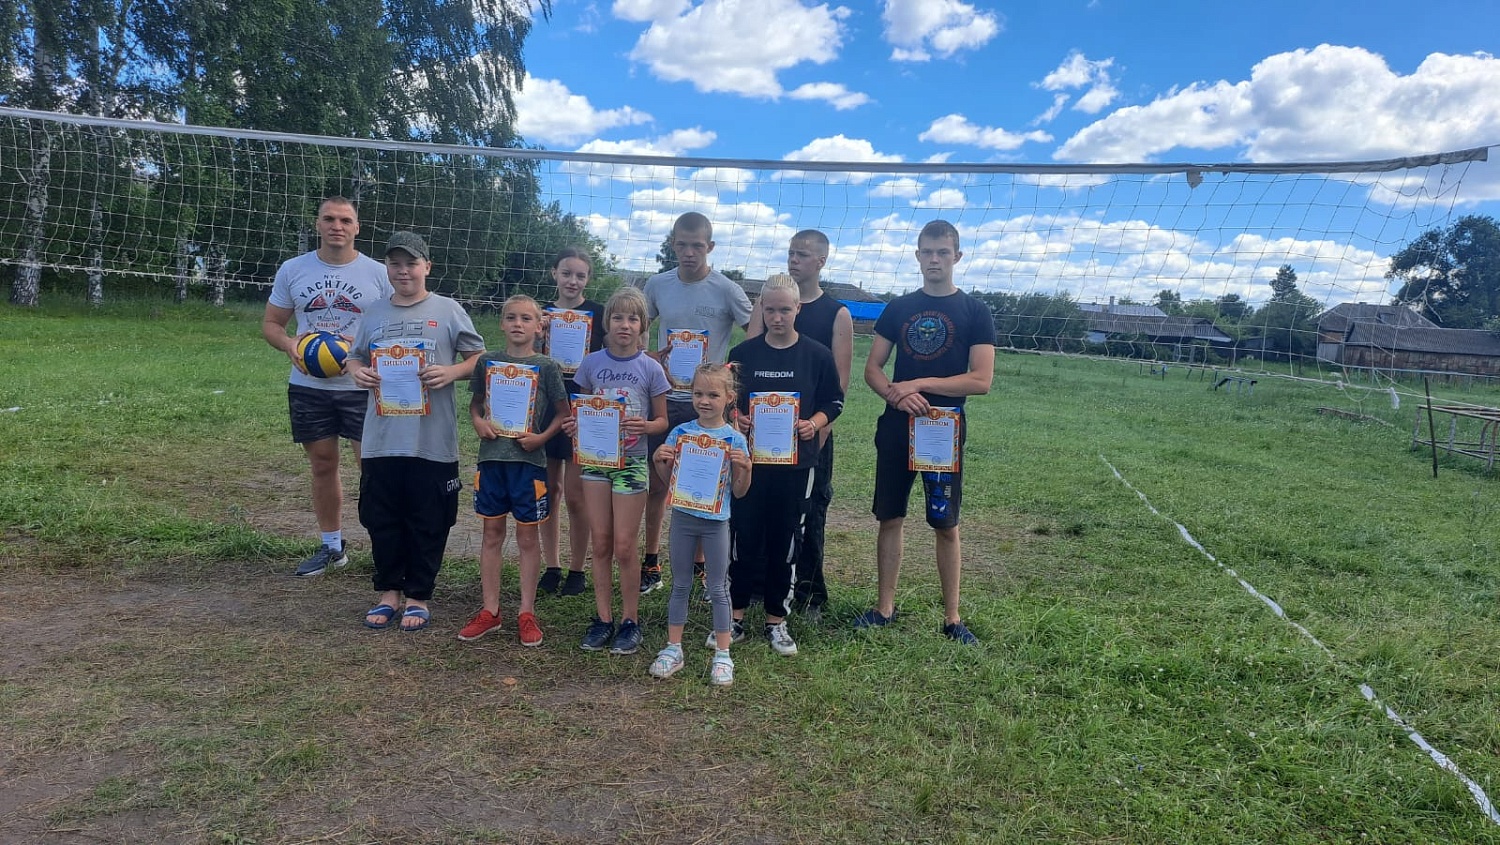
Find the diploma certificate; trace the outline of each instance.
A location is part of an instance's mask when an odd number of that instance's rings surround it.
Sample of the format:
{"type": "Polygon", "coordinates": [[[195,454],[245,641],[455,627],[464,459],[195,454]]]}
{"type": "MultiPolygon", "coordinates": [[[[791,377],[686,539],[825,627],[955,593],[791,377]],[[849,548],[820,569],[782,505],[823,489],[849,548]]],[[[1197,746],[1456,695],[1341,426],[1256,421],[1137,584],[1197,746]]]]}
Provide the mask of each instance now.
{"type": "Polygon", "coordinates": [[[566,309],[549,308],[547,312],[549,319],[548,355],[559,362],[564,373],[570,375],[575,374],[589,348],[592,332],[592,316],[589,312],[566,309]]]}
{"type": "Polygon", "coordinates": [[[796,465],[798,457],[798,442],[796,431],[800,408],[800,395],[796,392],[752,392],[749,396],[749,410],[752,422],[751,437],[751,457],[753,464],[796,465]]]}
{"type": "Polygon", "coordinates": [[[577,426],[574,438],[574,458],[578,465],[609,469],[622,469],[626,462],[624,435],[622,424],[627,411],[626,404],[600,395],[582,395],[574,394],[570,400],[577,426]]]}
{"type": "Polygon", "coordinates": [[[428,414],[429,410],[427,387],[420,381],[419,372],[425,364],[425,350],[408,346],[395,345],[387,347],[376,347],[371,350],[371,363],[380,378],[375,390],[376,416],[420,416],[428,414]]]}
{"type": "Polygon", "coordinates": [[[722,513],[726,503],[729,477],[728,466],[730,446],[727,441],[704,434],[681,436],[677,443],[677,455],[672,474],[670,489],[670,505],[684,510],[715,515],[722,513]]]}
{"type": "Polygon", "coordinates": [[[486,406],[487,414],[502,436],[515,438],[529,433],[534,411],[539,377],[537,366],[512,363],[490,362],[486,368],[486,406]]]}
{"type": "Polygon", "coordinates": [[[918,471],[954,472],[959,471],[960,455],[959,441],[962,409],[945,407],[932,407],[927,414],[910,417],[909,468],[918,471]]]}
{"type": "Polygon", "coordinates": [[[667,362],[667,373],[673,387],[684,389],[690,388],[695,371],[705,360],[708,347],[708,330],[688,329],[668,329],[667,345],[670,352],[667,362]]]}

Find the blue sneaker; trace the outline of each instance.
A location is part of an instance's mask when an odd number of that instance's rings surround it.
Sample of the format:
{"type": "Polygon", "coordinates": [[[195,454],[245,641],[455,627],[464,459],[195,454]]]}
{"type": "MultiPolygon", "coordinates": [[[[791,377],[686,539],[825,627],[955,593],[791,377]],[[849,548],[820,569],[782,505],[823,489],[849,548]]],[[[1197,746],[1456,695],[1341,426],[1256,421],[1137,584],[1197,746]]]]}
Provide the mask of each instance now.
{"type": "Polygon", "coordinates": [[[325,545],[321,547],[315,554],[303,561],[293,573],[295,577],[311,577],[321,575],[329,568],[340,568],[348,564],[348,557],[342,545],[338,550],[325,545]]]}
{"type": "Polygon", "coordinates": [[[854,622],[854,629],[862,629],[884,627],[894,622],[898,615],[898,611],[894,610],[890,616],[886,616],[873,608],[857,616],[854,622]]]}
{"type": "Polygon", "coordinates": [[[980,644],[979,639],[960,621],[946,624],[942,627],[942,633],[948,638],[967,646],[976,646],[980,644]]]}
{"type": "Polygon", "coordinates": [[[588,651],[601,651],[607,648],[616,631],[613,621],[602,621],[595,615],[580,645],[580,649],[588,651]]]}
{"type": "Polygon", "coordinates": [[[636,653],[642,643],[643,635],[637,622],[633,620],[624,620],[619,626],[615,636],[613,644],[610,649],[610,654],[625,655],[636,653]]]}

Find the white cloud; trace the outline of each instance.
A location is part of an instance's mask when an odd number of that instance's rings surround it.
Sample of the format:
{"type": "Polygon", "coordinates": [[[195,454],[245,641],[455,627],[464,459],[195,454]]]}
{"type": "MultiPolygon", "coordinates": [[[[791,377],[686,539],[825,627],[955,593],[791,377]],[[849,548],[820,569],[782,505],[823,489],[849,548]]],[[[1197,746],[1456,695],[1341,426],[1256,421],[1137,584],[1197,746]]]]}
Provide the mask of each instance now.
{"type": "Polygon", "coordinates": [[[1062,111],[1071,96],[1067,94],[1060,93],[1054,95],[1053,103],[1047,110],[1032,121],[1030,125],[1038,125],[1048,123],[1055,119],[1062,111]]]}
{"type": "MultiPolygon", "coordinates": [[[[716,132],[695,128],[675,131],[653,139],[633,139],[617,141],[593,140],[579,147],[577,152],[630,156],[656,156],[669,157],[680,156],[709,145],[716,139],[716,132]]],[[[606,180],[628,182],[648,182],[672,179],[677,175],[678,168],[669,165],[621,163],[564,162],[561,168],[563,172],[586,175],[594,185],[606,180]]]]}
{"type": "Polygon", "coordinates": [[[870,188],[868,193],[871,198],[891,198],[914,199],[919,197],[924,184],[915,178],[907,177],[900,177],[880,182],[870,188]]]}
{"type": "MultiPolygon", "coordinates": [[[[1073,104],[1075,110],[1090,114],[1095,114],[1107,107],[1118,97],[1119,91],[1114,85],[1109,71],[1114,59],[1090,60],[1080,52],[1074,51],[1055,69],[1044,77],[1037,86],[1047,91],[1062,92],[1085,88],[1089,89],[1073,104]]],[[[1054,118],[1068,97],[1059,94],[1041,122],[1047,122],[1054,118]]]]}
{"type": "Polygon", "coordinates": [[[786,94],[789,98],[803,100],[825,100],[837,110],[848,110],[869,103],[871,98],[862,92],[851,92],[842,84],[826,82],[804,84],[786,94]]]}
{"type": "Polygon", "coordinates": [[[651,115],[628,106],[604,110],[596,109],[586,97],[572,92],[560,81],[528,76],[515,97],[518,133],[529,141],[546,144],[571,144],[597,136],[599,132],[615,127],[651,123],[651,115]]]}
{"type": "Polygon", "coordinates": [[[961,50],[976,49],[986,44],[1001,31],[1002,21],[996,13],[979,10],[959,0],[885,0],[882,18],[885,25],[884,37],[894,47],[891,56],[894,61],[928,62],[934,53],[943,58],[950,58],[961,50]]]}
{"type": "MultiPolygon", "coordinates": [[[[1147,105],[1121,108],[1073,135],[1053,155],[1060,160],[1131,162],[1149,160],[1172,149],[1228,150],[1234,156],[1257,162],[1374,159],[1487,145],[1500,135],[1500,61],[1488,54],[1459,55],[1431,54],[1408,76],[1393,71],[1382,57],[1359,47],[1322,46],[1269,56],[1254,67],[1248,80],[1198,83],[1170,91],[1147,105]]],[[[1500,197],[1500,175],[1494,167],[1474,167],[1463,189],[1466,200],[1500,197]]]]}
{"type": "Polygon", "coordinates": [[[748,169],[728,167],[712,167],[696,170],[687,177],[688,183],[698,190],[715,194],[725,191],[736,193],[742,192],[755,183],[757,179],[755,172],[748,169]]]}
{"type": "Polygon", "coordinates": [[[628,20],[651,22],[630,53],[631,58],[646,65],[655,76],[670,81],[688,82],[701,92],[726,92],[755,97],[776,98],[784,93],[776,74],[805,62],[823,64],[836,58],[843,39],[844,20],[850,15],[850,9],[823,4],[809,7],[796,0],[705,0],[697,6],[665,0],[616,0],[615,14],[628,20]]]}
{"type": "Polygon", "coordinates": [[[967,204],[967,197],[963,191],[955,188],[943,188],[932,191],[925,199],[915,200],[911,203],[912,207],[943,210],[954,209],[963,209],[967,204]]]}
{"type": "Polygon", "coordinates": [[[1011,132],[1002,128],[983,127],[972,124],[963,115],[950,114],[934,121],[929,128],[917,137],[922,141],[961,144],[1005,151],[1017,149],[1028,141],[1043,143],[1052,141],[1052,135],[1039,129],[1024,133],[1011,132]]]}
{"type": "MultiPolygon", "coordinates": [[[[901,155],[881,153],[875,150],[871,142],[864,139],[855,139],[840,135],[815,139],[800,149],[787,153],[783,158],[788,161],[801,161],[895,163],[903,161],[901,155]]],[[[832,184],[839,183],[860,184],[874,177],[872,173],[844,171],[779,171],[773,175],[773,179],[795,179],[821,181],[832,184]]]]}

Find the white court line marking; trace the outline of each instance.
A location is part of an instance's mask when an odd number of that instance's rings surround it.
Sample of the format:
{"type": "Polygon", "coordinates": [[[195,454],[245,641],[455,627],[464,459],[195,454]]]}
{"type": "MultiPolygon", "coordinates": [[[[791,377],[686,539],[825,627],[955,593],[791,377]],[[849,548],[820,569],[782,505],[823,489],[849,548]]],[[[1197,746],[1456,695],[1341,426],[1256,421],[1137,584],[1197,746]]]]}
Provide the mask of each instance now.
{"type": "MultiPolygon", "coordinates": [[[[1500,817],[1483,788],[1461,770],[1447,755],[1435,748],[1402,716],[1380,700],[1375,691],[1367,684],[1361,683],[1358,688],[1364,698],[1381,709],[1387,718],[1405,732],[1409,739],[1429,756],[1439,767],[1455,776],[1468,790],[1476,803],[1492,823],[1500,825],[1500,817]]],[[[1137,495],[1153,514],[1173,524],[1186,542],[1228,575],[1234,578],[1245,591],[1262,602],[1320,650],[1338,667],[1339,661],[1330,649],[1302,625],[1288,618],[1279,604],[1259,591],[1231,568],[1226,566],[1200,544],[1183,525],[1161,513],[1140,490],[1133,486],[1109,461],[1104,455],[1100,454],[1100,458],[1122,484],[1137,495]]]]}

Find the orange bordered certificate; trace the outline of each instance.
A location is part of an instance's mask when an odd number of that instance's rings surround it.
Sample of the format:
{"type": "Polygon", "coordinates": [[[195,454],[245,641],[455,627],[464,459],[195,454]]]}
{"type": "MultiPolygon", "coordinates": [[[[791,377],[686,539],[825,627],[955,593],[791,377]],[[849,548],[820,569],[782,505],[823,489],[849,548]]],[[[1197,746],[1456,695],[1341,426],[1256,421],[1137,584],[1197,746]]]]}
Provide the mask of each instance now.
{"type": "Polygon", "coordinates": [[[548,308],[547,313],[549,320],[548,355],[557,361],[565,374],[570,375],[576,373],[589,349],[593,327],[590,312],[570,309],[548,308]]]}
{"type": "Polygon", "coordinates": [[[751,463],[775,465],[796,465],[798,458],[797,424],[800,413],[800,394],[796,392],[752,392],[749,396],[749,411],[752,423],[751,434],[751,463]]]}
{"type": "Polygon", "coordinates": [[[418,375],[426,363],[426,350],[411,346],[394,345],[386,347],[376,347],[371,350],[370,360],[380,379],[374,391],[377,416],[422,416],[430,413],[428,391],[418,375]]]}
{"type": "Polygon", "coordinates": [[[919,471],[955,472],[960,470],[960,445],[961,409],[948,407],[932,407],[926,415],[909,417],[909,469],[919,471]]]}
{"type": "Polygon", "coordinates": [[[726,503],[729,484],[729,441],[706,434],[680,436],[676,446],[676,461],[673,466],[670,487],[670,506],[688,511],[712,515],[722,514],[726,503]]]}
{"type": "Polygon", "coordinates": [[[570,400],[577,428],[573,440],[575,462],[582,466],[609,469],[621,469],[626,465],[625,437],[622,424],[627,411],[626,403],[597,395],[573,395],[570,400]]]}
{"type": "Polygon", "coordinates": [[[696,329],[669,329],[666,338],[666,344],[669,351],[666,370],[672,386],[679,389],[690,388],[694,374],[699,366],[706,360],[708,347],[708,331],[696,329]]]}
{"type": "Polygon", "coordinates": [[[486,368],[486,414],[502,436],[514,438],[529,433],[534,411],[540,372],[536,366],[506,362],[490,362],[486,368]]]}

